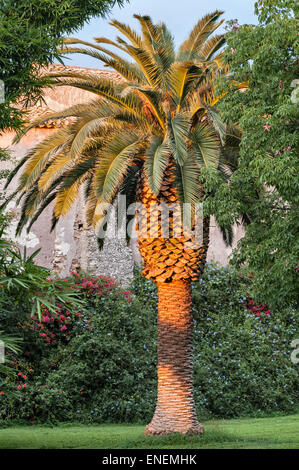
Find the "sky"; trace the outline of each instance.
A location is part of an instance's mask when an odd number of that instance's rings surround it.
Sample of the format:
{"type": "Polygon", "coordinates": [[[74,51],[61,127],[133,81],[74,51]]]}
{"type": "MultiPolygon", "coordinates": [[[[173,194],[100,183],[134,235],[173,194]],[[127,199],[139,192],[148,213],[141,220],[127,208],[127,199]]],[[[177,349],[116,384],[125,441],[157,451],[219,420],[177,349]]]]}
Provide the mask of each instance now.
{"type": "MultiPolygon", "coordinates": [[[[224,20],[238,19],[239,24],[250,23],[257,24],[257,19],[254,15],[254,0],[144,0],[132,0],[128,3],[125,3],[122,8],[115,6],[107,18],[94,18],[79,31],[72,35],[76,37],[91,42],[93,37],[107,37],[114,40],[118,34],[118,30],[109,25],[109,19],[116,19],[124,23],[128,24],[135,29],[138,30],[138,21],[133,18],[133,14],[149,15],[154,22],[164,21],[174,36],[176,45],[182,43],[198,20],[207,13],[213,12],[217,9],[226,11],[223,15],[224,20]]],[[[101,68],[101,63],[97,60],[84,54],[70,54],[64,61],[66,65],[75,65],[83,67],[101,68]]]]}

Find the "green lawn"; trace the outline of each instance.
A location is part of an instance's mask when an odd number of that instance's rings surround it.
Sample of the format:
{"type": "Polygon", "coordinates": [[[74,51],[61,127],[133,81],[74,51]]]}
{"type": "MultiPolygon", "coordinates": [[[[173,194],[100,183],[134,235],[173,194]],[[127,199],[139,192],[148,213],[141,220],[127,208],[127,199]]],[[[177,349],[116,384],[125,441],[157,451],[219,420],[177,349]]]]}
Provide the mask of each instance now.
{"type": "Polygon", "coordinates": [[[68,424],[54,427],[38,426],[18,426],[8,427],[0,430],[0,449],[7,449],[85,449],[159,449],[209,448],[266,449],[282,448],[287,449],[299,448],[299,414],[294,415],[266,418],[259,418],[209,421],[205,423],[205,434],[200,437],[192,437],[180,436],[175,434],[164,438],[144,438],[144,426],[138,425],[92,425],[88,426],[68,424]]]}

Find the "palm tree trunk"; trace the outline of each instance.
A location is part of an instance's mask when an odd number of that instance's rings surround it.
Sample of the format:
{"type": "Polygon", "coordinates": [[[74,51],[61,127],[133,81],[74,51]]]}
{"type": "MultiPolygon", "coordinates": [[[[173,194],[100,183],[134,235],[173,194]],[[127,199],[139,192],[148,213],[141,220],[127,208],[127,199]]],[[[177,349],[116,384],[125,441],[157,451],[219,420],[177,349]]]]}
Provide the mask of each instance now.
{"type": "Polygon", "coordinates": [[[146,428],[146,435],[164,435],[176,432],[183,434],[199,434],[203,432],[203,427],[197,419],[193,395],[193,321],[191,307],[191,285],[189,281],[179,280],[167,283],[163,282],[157,283],[158,288],[158,395],[156,409],[152,421],[146,428]]]}

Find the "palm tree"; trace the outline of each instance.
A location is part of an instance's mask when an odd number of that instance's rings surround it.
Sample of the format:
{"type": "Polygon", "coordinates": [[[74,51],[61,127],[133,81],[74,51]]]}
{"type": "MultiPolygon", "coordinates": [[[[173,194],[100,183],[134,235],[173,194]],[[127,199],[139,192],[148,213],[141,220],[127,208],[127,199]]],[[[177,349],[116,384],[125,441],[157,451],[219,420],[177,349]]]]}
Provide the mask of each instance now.
{"type": "MultiPolygon", "coordinates": [[[[175,432],[199,434],[204,429],[197,419],[193,396],[192,318],[191,309],[191,281],[197,281],[204,267],[209,240],[209,218],[203,217],[203,236],[200,245],[189,245],[194,241],[195,207],[203,195],[201,179],[202,168],[207,167],[219,172],[227,181],[235,165],[235,154],[231,149],[238,144],[239,133],[233,126],[222,123],[216,110],[215,81],[219,75],[227,73],[222,61],[222,48],[225,42],[223,35],[212,35],[222,22],[219,18],[223,12],[215,11],[199,20],[184,43],[176,52],[171,34],[163,23],[155,25],[148,16],[135,16],[141,27],[141,34],[115,20],[111,23],[126,39],[118,37],[116,42],[105,38],[95,38],[95,44],[72,38],[65,40],[64,53],[83,53],[97,58],[117,73],[104,75],[96,72],[68,71],[50,74],[52,83],[58,86],[70,85],[96,94],[98,99],[87,105],[78,105],[64,111],[47,115],[31,123],[25,130],[49,119],[71,117],[75,120],[68,128],[60,130],[40,143],[28,153],[11,174],[9,180],[24,166],[18,189],[23,200],[19,231],[29,222],[28,230],[46,206],[54,200],[53,227],[61,216],[66,215],[77,196],[79,187],[84,185],[86,200],[86,221],[99,230],[105,220],[105,205],[113,202],[119,193],[127,195],[127,204],[135,200],[143,204],[137,208],[138,221],[137,228],[139,246],[144,265],[143,276],[158,283],[158,394],[156,410],[152,421],[146,428],[146,435],[162,435],[175,432]],[[161,216],[155,228],[155,234],[149,233],[149,218],[152,204],[176,204],[169,221],[169,238],[163,238],[161,231],[161,216]],[[187,231],[177,233],[182,203],[189,203],[192,209],[186,219],[187,231]],[[120,51],[120,55],[106,47],[111,46],[120,51]],[[124,52],[132,59],[125,59],[124,52]]],[[[225,227],[224,234],[230,235],[225,227]]]]}

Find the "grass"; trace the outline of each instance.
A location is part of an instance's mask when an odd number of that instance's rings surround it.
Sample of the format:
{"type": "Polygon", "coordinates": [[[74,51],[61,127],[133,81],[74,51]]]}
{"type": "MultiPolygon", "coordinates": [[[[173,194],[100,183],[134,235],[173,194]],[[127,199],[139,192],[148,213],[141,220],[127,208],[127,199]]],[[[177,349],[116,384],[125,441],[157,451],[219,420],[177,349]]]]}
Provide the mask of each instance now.
{"type": "Polygon", "coordinates": [[[7,449],[172,449],[207,449],[211,448],[226,449],[293,449],[299,447],[299,414],[287,416],[264,418],[256,418],[209,421],[205,423],[205,433],[199,437],[188,437],[175,434],[160,438],[144,438],[144,426],[127,424],[101,425],[88,425],[68,424],[50,427],[34,425],[30,426],[12,426],[0,430],[0,449],[7,449]]]}

